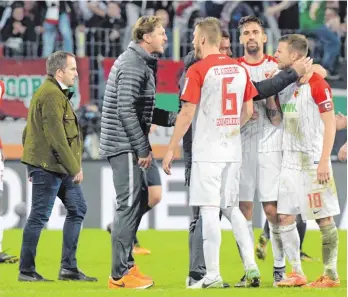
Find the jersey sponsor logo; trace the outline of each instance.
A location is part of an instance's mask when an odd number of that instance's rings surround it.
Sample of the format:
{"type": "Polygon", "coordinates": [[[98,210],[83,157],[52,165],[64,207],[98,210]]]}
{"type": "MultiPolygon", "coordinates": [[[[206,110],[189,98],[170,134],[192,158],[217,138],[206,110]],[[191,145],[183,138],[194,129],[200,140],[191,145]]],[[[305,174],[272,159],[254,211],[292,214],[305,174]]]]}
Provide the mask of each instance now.
{"type": "Polygon", "coordinates": [[[228,117],[230,118],[217,118],[216,125],[217,126],[230,126],[239,125],[240,123],[240,119],[238,118],[234,118],[228,117]]]}
{"type": "Polygon", "coordinates": [[[281,104],[281,109],[284,114],[286,111],[286,113],[297,112],[296,105],[296,103],[283,103],[285,104],[281,104]]]}

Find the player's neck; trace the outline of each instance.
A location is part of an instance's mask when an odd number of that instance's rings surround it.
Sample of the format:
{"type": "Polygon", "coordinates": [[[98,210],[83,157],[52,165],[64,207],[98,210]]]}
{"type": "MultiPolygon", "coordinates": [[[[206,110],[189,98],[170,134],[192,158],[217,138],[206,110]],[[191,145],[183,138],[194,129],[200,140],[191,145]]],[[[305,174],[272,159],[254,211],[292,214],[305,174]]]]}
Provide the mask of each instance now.
{"type": "Polygon", "coordinates": [[[250,54],[246,52],[245,53],[244,58],[247,63],[254,64],[260,63],[264,58],[264,54],[263,51],[260,51],[254,54],[250,54]]]}
{"type": "Polygon", "coordinates": [[[210,55],[219,54],[221,54],[218,48],[210,48],[212,49],[208,49],[202,53],[202,57],[203,59],[210,55]]]}

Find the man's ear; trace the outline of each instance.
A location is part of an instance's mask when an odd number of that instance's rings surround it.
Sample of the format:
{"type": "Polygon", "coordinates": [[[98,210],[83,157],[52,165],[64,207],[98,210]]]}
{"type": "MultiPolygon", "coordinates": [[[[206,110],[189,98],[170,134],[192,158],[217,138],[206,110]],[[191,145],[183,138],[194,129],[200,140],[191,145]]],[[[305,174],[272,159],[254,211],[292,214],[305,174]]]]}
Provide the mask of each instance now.
{"type": "Polygon", "coordinates": [[[201,43],[202,45],[205,44],[206,39],[205,36],[201,36],[201,43]]]}
{"type": "Polygon", "coordinates": [[[295,51],[294,51],[290,53],[290,57],[293,62],[299,59],[300,58],[299,54],[295,51]]]}
{"type": "Polygon", "coordinates": [[[268,39],[267,34],[263,33],[263,43],[266,43],[268,39]]]}
{"type": "Polygon", "coordinates": [[[143,35],[143,39],[148,45],[150,42],[150,38],[151,38],[149,33],[147,33],[143,35]]]}

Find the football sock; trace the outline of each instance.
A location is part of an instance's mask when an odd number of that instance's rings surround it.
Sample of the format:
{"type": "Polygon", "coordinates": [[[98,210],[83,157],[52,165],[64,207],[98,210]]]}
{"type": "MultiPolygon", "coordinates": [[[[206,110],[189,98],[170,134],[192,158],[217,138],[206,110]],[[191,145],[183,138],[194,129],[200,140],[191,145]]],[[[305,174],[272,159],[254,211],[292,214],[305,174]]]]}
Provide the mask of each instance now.
{"type": "Polygon", "coordinates": [[[221,235],[221,228],[219,216],[220,209],[217,207],[205,206],[201,206],[202,225],[203,245],[203,249],[206,267],[206,273],[205,277],[212,280],[216,279],[220,274],[220,270],[219,259],[220,255],[221,235]]]}
{"type": "Polygon", "coordinates": [[[285,256],[282,241],[278,224],[274,224],[269,222],[270,235],[270,239],[272,247],[273,254],[274,260],[274,267],[280,268],[285,267],[285,256]]]}
{"type": "Polygon", "coordinates": [[[246,236],[246,234],[250,234],[250,225],[238,207],[229,207],[223,211],[225,216],[231,223],[233,233],[237,242],[238,247],[243,261],[245,271],[252,269],[258,269],[255,261],[254,250],[254,245],[251,236],[246,236]]]}
{"type": "Polygon", "coordinates": [[[294,273],[295,272],[303,275],[304,274],[302,269],[300,255],[300,241],[298,232],[296,228],[296,223],[292,223],[292,224],[284,226],[279,226],[280,235],[282,242],[284,251],[292,267],[294,273]]]}
{"type": "Polygon", "coordinates": [[[336,226],[333,221],[330,225],[324,226],[320,226],[320,230],[322,235],[322,253],[324,268],[324,275],[330,276],[330,279],[335,280],[338,278],[337,267],[338,245],[339,240],[338,239],[338,234],[336,226]]]}

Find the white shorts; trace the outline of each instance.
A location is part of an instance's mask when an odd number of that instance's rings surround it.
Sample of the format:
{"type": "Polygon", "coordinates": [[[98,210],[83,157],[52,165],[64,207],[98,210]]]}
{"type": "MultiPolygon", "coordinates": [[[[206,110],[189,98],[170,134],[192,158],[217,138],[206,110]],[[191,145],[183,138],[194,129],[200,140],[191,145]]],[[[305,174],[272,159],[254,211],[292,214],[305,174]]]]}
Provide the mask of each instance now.
{"type": "Polygon", "coordinates": [[[303,220],[314,220],[334,216],[340,213],[339,203],[335,184],[331,167],[331,178],[329,183],[322,185],[319,184],[317,180],[317,169],[318,165],[313,162],[310,169],[301,170],[282,167],[280,177],[279,197],[278,201],[277,210],[278,214],[294,215],[301,214],[303,220]]]}
{"type": "Polygon", "coordinates": [[[216,206],[224,209],[230,206],[238,206],[239,179],[240,175],[240,163],[208,162],[193,162],[191,170],[190,193],[190,206],[216,206]]]}
{"type": "Polygon", "coordinates": [[[264,153],[250,152],[243,152],[243,155],[240,178],[241,178],[239,196],[239,201],[254,202],[255,193],[256,191],[259,202],[264,202],[277,201],[278,199],[279,178],[280,174],[282,158],[282,152],[268,152],[264,153]]]}

